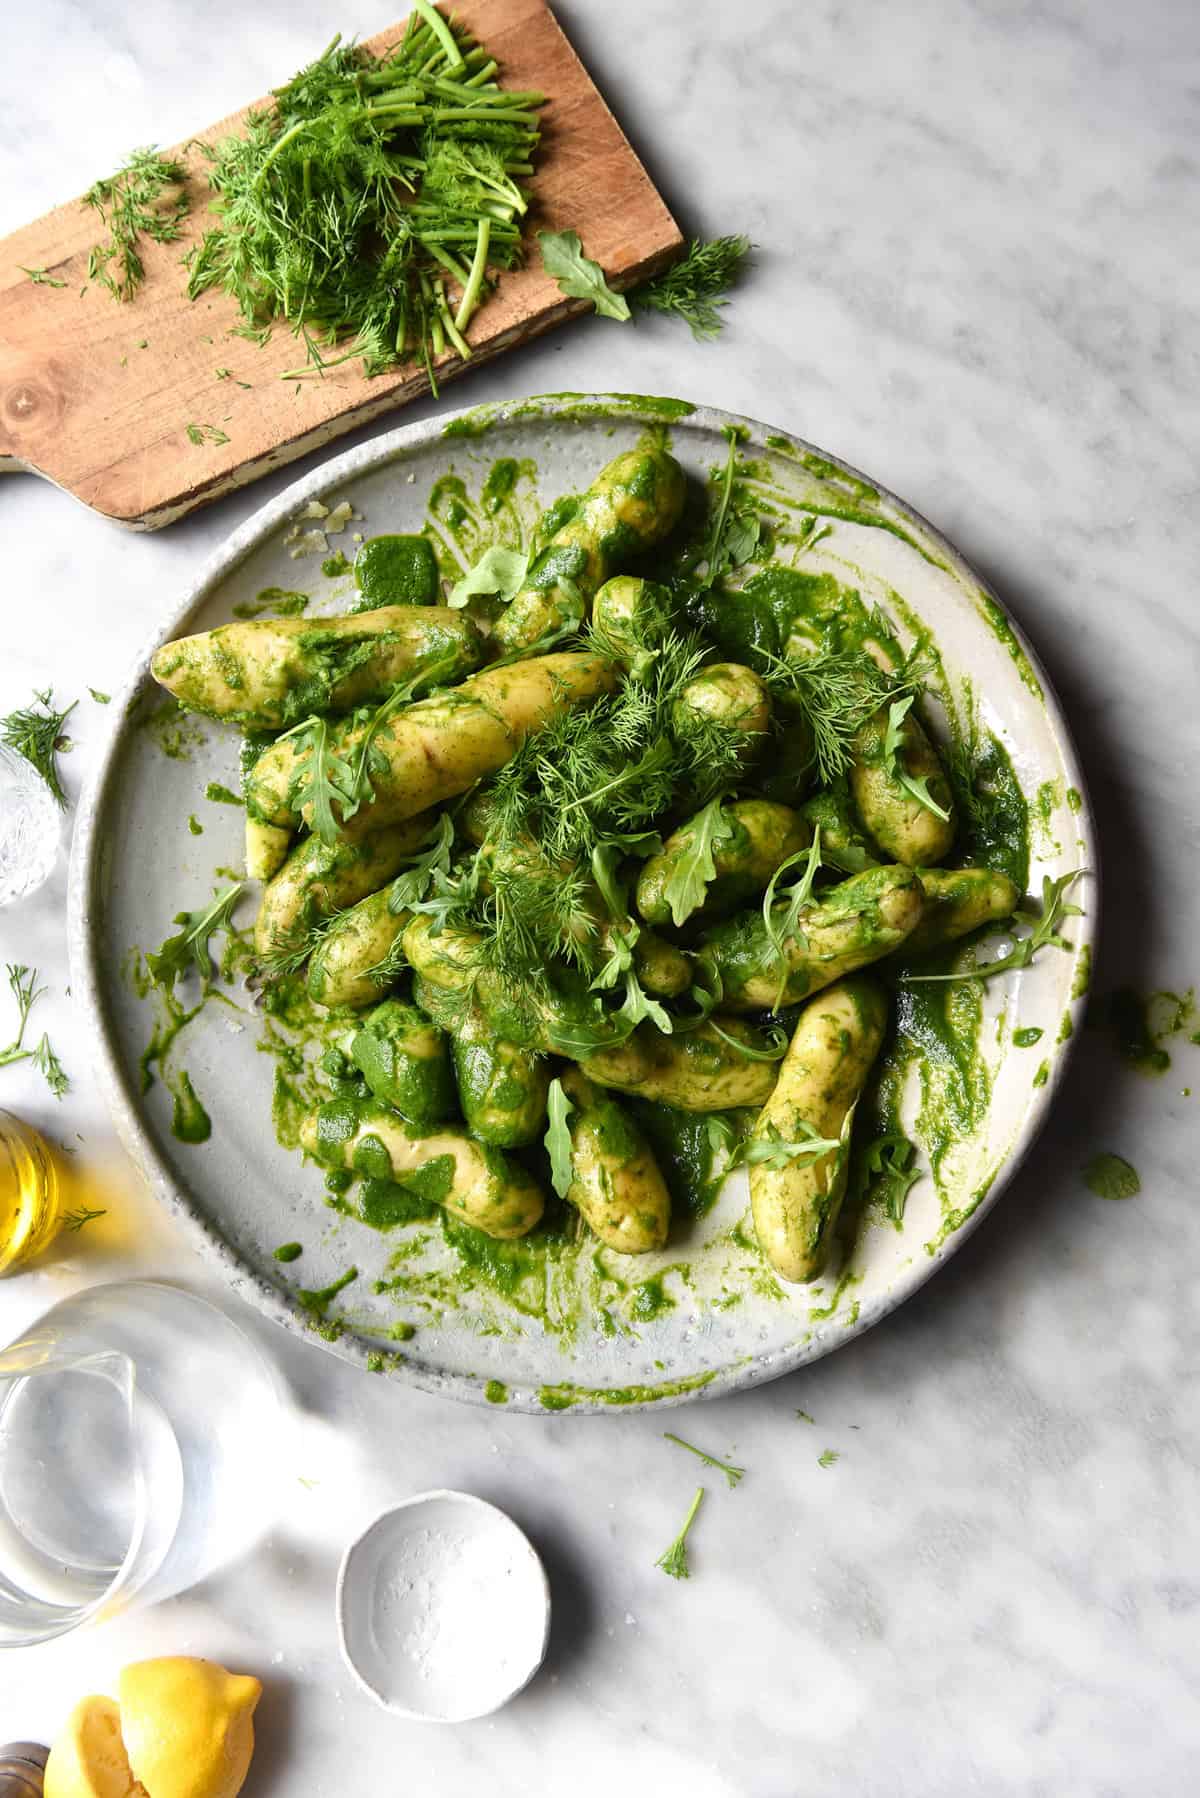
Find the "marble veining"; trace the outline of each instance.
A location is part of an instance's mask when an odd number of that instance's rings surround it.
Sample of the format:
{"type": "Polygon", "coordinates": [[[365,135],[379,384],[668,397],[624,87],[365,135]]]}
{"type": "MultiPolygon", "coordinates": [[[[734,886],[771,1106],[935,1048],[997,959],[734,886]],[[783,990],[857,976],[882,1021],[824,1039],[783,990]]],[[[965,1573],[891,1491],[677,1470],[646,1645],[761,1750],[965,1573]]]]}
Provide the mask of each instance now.
{"type": "MultiPolygon", "coordinates": [[[[1179,1038],[1168,1075],[1148,1082],[1117,1061],[1096,1006],[1052,1123],[1002,1204],[953,1263],[894,1317],[838,1354],[773,1387],[661,1417],[527,1418],[455,1407],[391,1386],[272,1333],[304,1408],[291,1497],[271,1537],[246,1564],[157,1611],[3,1662],[0,1738],[51,1735],[75,1693],[106,1688],[122,1661],[158,1652],[204,1652],[264,1676],[254,1798],[334,1798],[401,1780],[424,1794],[606,1793],[622,1783],[689,1798],[958,1798],[958,1793],[1103,1798],[1192,1791],[1200,1727],[1195,1674],[1200,1542],[1195,1412],[1200,1050],[1179,1038]],[[336,1656],[332,1582],[343,1543],[389,1499],[436,1485],[466,1486],[510,1510],[544,1555],[557,1606],[547,1669],[508,1712],[470,1726],[428,1729],[387,1718],[356,1691],[336,1656]],[[661,1436],[667,1426],[749,1469],[736,1492],[710,1478],[685,1585],[654,1569],[684,1513],[698,1469],[661,1436]],[[1120,1150],[1142,1173],[1141,1198],[1109,1205],[1085,1190],[1078,1169],[1097,1146],[1120,1150]]],[[[864,468],[932,518],[996,586],[1040,647],[1077,733],[1106,848],[1106,921],[1095,987],[1186,988],[1200,973],[1194,888],[1200,817],[1194,791],[1200,644],[1194,599],[1200,375],[1195,296],[1200,16],[1182,0],[1103,8],[1083,0],[912,0],[720,7],[711,0],[563,0],[559,13],[687,229],[749,229],[761,254],[720,345],[698,347],[669,323],[576,325],[482,370],[447,396],[451,405],[569,386],[683,394],[780,423],[864,468]]],[[[79,190],[138,142],[171,141],[281,79],[342,28],[374,31],[387,16],[291,6],[51,4],[31,12],[0,74],[0,230],[79,190]]],[[[30,476],[0,483],[6,582],[0,609],[0,712],[47,683],[80,700],[66,776],[76,791],[110,721],[85,690],[113,690],[173,593],[238,522],[289,477],[266,480],[152,539],[124,535],[30,476]]],[[[50,1128],[116,1192],[122,1227],[0,1287],[0,1334],[6,1339],[73,1286],[133,1271],[210,1278],[136,1187],[110,1134],[65,989],[64,867],[36,899],[0,914],[0,959],[36,963],[55,988],[42,1013],[75,1083],[60,1109],[23,1067],[4,1071],[0,1100],[50,1128]]]]}

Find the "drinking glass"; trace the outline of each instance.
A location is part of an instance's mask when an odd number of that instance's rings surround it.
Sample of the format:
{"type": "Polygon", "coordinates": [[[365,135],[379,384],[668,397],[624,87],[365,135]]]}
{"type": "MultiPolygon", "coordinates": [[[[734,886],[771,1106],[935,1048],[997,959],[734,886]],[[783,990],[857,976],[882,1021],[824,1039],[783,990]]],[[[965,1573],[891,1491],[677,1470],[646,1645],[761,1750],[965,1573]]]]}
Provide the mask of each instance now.
{"type": "Polygon", "coordinates": [[[0,1646],[31,1646],[128,1606],[155,1603],[194,1584],[251,1547],[273,1520],[288,1449],[290,1410],[280,1379],[254,1340],[221,1309],[182,1287],[147,1280],[99,1285],[62,1301],[0,1355],[0,1646]]]}

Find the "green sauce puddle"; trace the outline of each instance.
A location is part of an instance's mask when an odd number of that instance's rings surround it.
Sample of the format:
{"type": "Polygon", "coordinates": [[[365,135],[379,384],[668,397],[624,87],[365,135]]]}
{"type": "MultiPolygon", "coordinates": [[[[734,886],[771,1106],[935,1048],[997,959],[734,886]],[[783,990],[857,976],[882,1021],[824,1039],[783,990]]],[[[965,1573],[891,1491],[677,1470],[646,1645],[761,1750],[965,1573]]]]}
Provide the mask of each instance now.
{"type": "Polygon", "coordinates": [[[1089,1161],[1083,1171],[1084,1182],[1095,1195],[1106,1200],[1124,1200],[1135,1196],[1141,1192],[1141,1179],[1131,1164],[1123,1158],[1111,1152],[1100,1152],[1089,1161]]]}

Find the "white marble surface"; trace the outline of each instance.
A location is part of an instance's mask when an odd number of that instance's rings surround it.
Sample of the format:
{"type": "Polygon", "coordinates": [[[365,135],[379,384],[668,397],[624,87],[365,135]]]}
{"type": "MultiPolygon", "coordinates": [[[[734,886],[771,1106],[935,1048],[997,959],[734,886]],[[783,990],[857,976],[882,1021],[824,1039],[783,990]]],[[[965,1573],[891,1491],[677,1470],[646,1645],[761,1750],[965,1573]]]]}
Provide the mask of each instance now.
{"type": "MultiPolygon", "coordinates": [[[[1196,1429],[1199,1096],[1200,1050],[1183,1042],[1165,1079],[1142,1080],[1089,1031],[1050,1129],[1003,1203],[953,1264],[886,1325],[798,1377],[666,1420],[750,1469],[736,1493],[711,1485],[686,1585],[654,1570],[696,1482],[656,1416],[527,1419],[452,1407],[357,1374],[304,1343],[276,1341],[307,1412],[292,1495],[272,1537],[248,1563],[157,1611],[2,1661],[0,1737],[50,1735],[77,1693],[105,1686],[124,1659],[181,1650],[210,1654],[266,1679],[252,1798],[339,1798],[350,1791],[601,1793],[625,1785],[693,1798],[1017,1794],[1114,1798],[1195,1790],[1200,1524],[1196,1429]],[[508,1507],[545,1553],[557,1607],[544,1676],[500,1718],[457,1728],[410,1727],[376,1712],[337,1663],[332,1580],[341,1544],[387,1498],[440,1484],[465,1486],[508,1507]],[[1096,1146],[1122,1150],[1142,1172],[1143,1196],[1120,1206],[1090,1196],[1078,1168],[1096,1146]]],[[[711,0],[564,0],[559,11],[688,226],[749,230],[763,249],[720,345],[698,348],[671,326],[575,326],[453,388],[454,405],[519,391],[617,386],[701,398],[793,428],[879,477],[942,526],[1002,591],[1045,655],[1077,729],[1106,844],[1107,916],[1097,985],[1185,986],[1200,973],[1194,883],[1200,824],[1190,769],[1198,743],[1196,214],[1200,19],[1193,1],[925,0],[722,6],[711,0]]],[[[180,136],[291,71],[342,25],[368,32],[387,15],[315,5],[50,0],[27,13],[0,71],[0,230],[78,190],[136,143],[180,136]]],[[[47,682],[81,700],[68,779],[76,787],[109,721],[85,687],[112,688],[177,586],[227,531],[281,483],[268,481],[152,539],[125,536],[28,476],[0,487],[6,589],[0,604],[0,711],[47,682]]],[[[43,1013],[75,1082],[61,1109],[22,1068],[3,1073],[2,1101],[58,1132],[109,1182],[113,1219],[40,1269],[0,1286],[0,1340],[72,1286],[131,1270],[209,1278],[140,1194],[107,1129],[67,996],[62,869],[37,900],[0,914],[0,959],[36,962],[56,988],[43,1013]]]]}

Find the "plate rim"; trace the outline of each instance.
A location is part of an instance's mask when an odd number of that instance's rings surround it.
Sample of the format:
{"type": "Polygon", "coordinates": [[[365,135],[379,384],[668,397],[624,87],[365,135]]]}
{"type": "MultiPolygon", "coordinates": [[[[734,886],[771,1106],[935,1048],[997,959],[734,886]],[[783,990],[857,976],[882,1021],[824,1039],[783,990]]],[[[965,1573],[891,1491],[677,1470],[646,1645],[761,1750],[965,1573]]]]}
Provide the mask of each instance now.
{"type": "MultiPolygon", "coordinates": [[[[113,706],[106,737],[78,802],[67,876],[68,947],[72,986],[99,1054],[95,1070],[117,1135],[155,1197],[181,1224],[191,1245],[246,1301],[293,1335],[364,1370],[379,1351],[349,1330],[333,1341],[314,1334],[311,1318],[289,1294],[244,1262],[169,1167],[139,1115],[138,1099],[108,1023],[99,969],[99,929],[92,916],[100,905],[104,842],[96,829],[124,735],[150,669],[150,656],[242,561],[309,499],[432,444],[471,444],[497,426],[525,420],[634,423],[710,431],[741,427],[766,448],[770,436],[866,485],[937,547],[953,571],[997,607],[1038,681],[1068,779],[1083,801],[1074,821],[1089,882],[1087,912],[1078,921],[1077,952],[1094,951],[1101,923],[1102,879],[1088,783],[1063,703],[1039,653],[1003,600],[946,535],[906,501],[844,459],[784,428],[708,405],[656,396],[613,393],[523,395],[442,414],[395,428],[322,461],[253,512],[210,552],[138,650],[113,706]],[[450,428],[470,419],[477,428],[457,434],[450,428]]],[[[532,1387],[493,1408],[547,1417],[658,1410],[738,1393],[792,1373],[862,1336],[920,1290],[984,1223],[1026,1161],[1052,1112],[1077,1046],[1085,993],[1071,998],[1072,1036],[1062,1044],[1004,1159],[970,1216],[919,1261],[915,1256],[894,1285],[863,1305],[854,1320],[834,1333],[819,1330],[781,1351],[748,1355],[701,1377],[685,1376],[627,1402],[581,1386],[566,1405],[547,1407],[532,1387]]],[[[388,1354],[390,1376],[419,1390],[486,1408],[489,1377],[426,1366],[388,1354]]]]}

